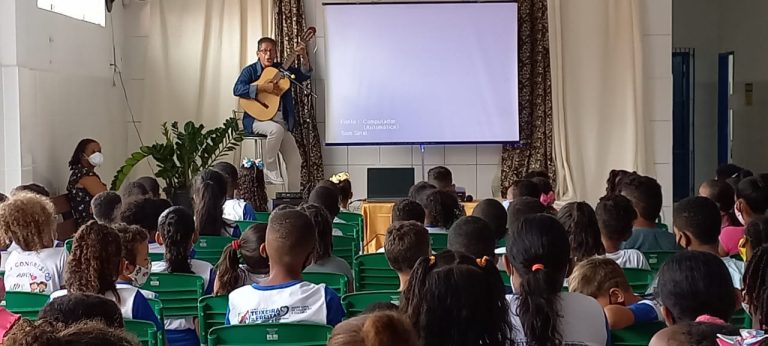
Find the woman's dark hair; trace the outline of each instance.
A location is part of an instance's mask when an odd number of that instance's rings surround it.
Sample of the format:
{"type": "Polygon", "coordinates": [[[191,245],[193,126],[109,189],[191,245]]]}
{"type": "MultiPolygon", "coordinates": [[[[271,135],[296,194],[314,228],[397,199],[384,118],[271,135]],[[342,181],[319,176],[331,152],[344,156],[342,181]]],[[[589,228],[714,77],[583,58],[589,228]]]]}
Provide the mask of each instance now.
{"type": "Polygon", "coordinates": [[[103,295],[107,292],[112,292],[119,303],[120,299],[115,283],[120,274],[120,264],[122,249],[120,236],[113,228],[95,221],[90,221],[79,229],[74,238],[72,251],[67,262],[67,275],[65,281],[68,292],[75,293],[86,293],[103,295]]]}
{"type": "Polygon", "coordinates": [[[555,217],[539,214],[524,217],[518,227],[511,229],[507,242],[507,254],[510,264],[521,279],[520,284],[519,300],[516,313],[519,317],[522,328],[522,332],[532,345],[543,346],[562,345],[563,338],[560,322],[561,314],[559,296],[570,261],[570,246],[565,229],[555,217]]]}
{"type": "Polygon", "coordinates": [[[758,327],[762,330],[768,322],[768,247],[763,246],[756,249],[751,258],[747,261],[743,278],[744,284],[744,300],[749,306],[749,312],[751,316],[759,322],[758,327]]]}
{"type": "Polygon", "coordinates": [[[592,257],[605,254],[605,249],[601,239],[601,235],[594,209],[587,202],[570,202],[560,209],[557,217],[567,232],[569,239],[572,259],[577,263],[592,257]]]}
{"type": "Polygon", "coordinates": [[[430,224],[424,226],[431,227],[442,227],[448,229],[461,215],[461,206],[455,194],[441,190],[435,190],[428,193],[424,199],[423,205],[425,210],[425,224],[428,219],[430,224]]]}
{"type": "Polygon", "coordinates": [[[732,163],[728,163],[720,166],[716,169],[716,180],[726,180],[732,178],[745,178],[753,175],[752,172],[732,163]]]}
{"type": "Polygon", "coordinates": [[[165,249],[165,260],[168,266],[168,273],[186,273],[193,274],[189,258],[189,254],[191,245],[196,232],[194,218],[187,210],[179,206],[175,206],[166,210],[160,215],[158,223],[158,231],[162,237],[165,249]]]}
{"type": "Polygon", "coordinates": [[[101,295],[82,293],[73,293],[71,292],[66,295],[55,298],[46,304],[38,314],[38,319],[44,319],[66,325],[72,325],[84,320],[97,320],[111,328],[124,328],[124,320],[120,308],[114,301],[101,295]]]}
{"type": "Polygon", "coordinates": [[[192,191],[193,195],[195,224],[197,232],[202,235],[220,236],[226,225],[223,217],[223,205],[226,200],[227,180],[223,174],[213,169],[205,169],[194,178],[192,191]]]}
{"type": "Polygon", "coordinates": [[[332,233],[333,231],[332,220],[326,210],[322,206],[311,203],[303,203],[298,209],[310,217],[316,231],[317,240],[314,252],[311,257],[313,263],[332,256],[333,245],[332,242],[332,233]]]}
{"type": "Polygon", "coordinates": [[[240,270],[239,272],[241,259],[247,266],[247,271],[257,273],[264,273],[269,271],[268,259],[262,256],[260,252],[260,247],[265,241],[267,224],[263,224],[257,223],[248,227],[239,239],[228,245],[224,248],[220,259],[216,267],[216,279],[217,287],[215,295],[227,295],[240,286],[241,281],[240,270]],[[234,246],[234,242],[238,242],[237,250],[234,246]]]}
{"type": "Polygon", "coordinates": [[[753,252],[764,245],[768,245],[768,217],[762,216],[757,216],[750,221],[746,226],[744,230],[744,235],[748,241],[749,245],[753,252]]]}
{"type": "Polygon", "coordinates": [[[344,205],[348,204],[352,196],[352,187],[350,179],[342,180],[335,184],[337,187],[339,194],[339,203],[344,205]]]}
{"type": "Polygon", "coordinates": [[[612,170],[609,172],[609,176],[606,182],[606,195],[611,195],[621,193],[620,188],[622,185],[623,180],[631,176],[637,175],[637,172],[631,172],[624,170],[612,170]]]}
{"type": "Polygon", "coordinates": [[[765,214],[768,209],[768,183],[759,177],[753,176],[739,181],[739,182],[735,192],[736,194],[736,198],[744,201],[749,207],[752,212],[757,215],[765,214]]]}
{"type": "Polygon", "coordinates": [[[238,181],[238,196],[247,202],[253,207],[255,211],[264,212],[268,212],[268,197],[266,192],[263,169],[257,168],[255,164],[249,168],[242,166],[239,168],[238,181]]]}
{"type": "Polygon", "coordinates": [[[535,177],[530,179],[533,182],[537,185],[542,194],[547,194],[553,191],[553,186],[551,182],[550,182],[548,178],[540,177],[535,177]]]}
{"type": "Polygon", "coordinates": [[[230,187],[234,190],[236,190],[238,185],[238,171],[236,167],[232,164],[225,161],[221,161],[214,164],[211,168],[223,174],[227,182],[228,187],[230,187]]]}
{"type": "Polygon", "coordinates": [[[718,206],[720,212],[726,215],[731,225],[740,225],[740,222],[734,213],[735,197],[735,192],[732,186],[724,180],[709,180],[703,183],[703,184],[707,189],[709,193],[706,197],[714,201],[718,206]]]}
{"type": "Polygon", "coordinates": [[[460,252],[446,250],[434,256],[423,257],[417,261],[409,279],[409,283],[402,294],[400,310],[411,322],[424,346],[467,345],[507,345],[511,342],[512,328],[509,315],[509,309],[500,275],[493,261],[486,258],[482,260],[476,259],[460,252]]]}
{"type": "Polygon", "coordinates": [[[692,321],[703,315],[710,315],[728,321],[734,312],[736,305],[736,292],[733,285],[731,276],[724,262],[716,255],[709,253],[697,251],[680,251],[665,261],[660,269],[657,277],[658,283],[654,295],[669,311],[673,320],[667,322],[671,324],[692,321]]]}
{"type": "Polygon", "coordinates": [[[81,165],[81,160],[85,152],[86,147],[92,143],[96,143],[98,142],[90,138],[86,138],[79,141],[76,147],[68,164],[70,169],[71,170],[81,165]]]}

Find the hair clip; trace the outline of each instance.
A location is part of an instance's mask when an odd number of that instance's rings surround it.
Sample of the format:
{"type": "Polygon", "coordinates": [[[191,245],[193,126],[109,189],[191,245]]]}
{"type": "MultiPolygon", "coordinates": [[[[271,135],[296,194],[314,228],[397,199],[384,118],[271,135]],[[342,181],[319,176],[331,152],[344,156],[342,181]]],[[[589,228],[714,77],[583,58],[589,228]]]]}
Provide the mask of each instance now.
{"type": "Polygon", "coordinates": [[[726,325],[726,322],[719,318],[711,315],[706,314],[698,316],[695,320],[695,322],[700,322],[716,324],[721,325],[726,325]]]}
{"type": "Polygon", "coordinates": [[[486,266],[489,259],[487,256],[484,256],[481,258],[476,259],[476,261],[479,266],[484,268],[486,266]]]}
{"type": "Polygon", "coordinates": [[[234,251],[235,250],[239,250],[240,246],[240,240],[238,239],[232,241],[231,245],[234,251]]]}
{"type": "Polygon", "coordinates": [[[540,196],[540,201],[543,205],[548,206],[552,205],[556,200],[556,197],[554,191],[550,191],[548,194],[542,193],[540,196]]]}
{"type": "Polygon", "coordinates": [[[434,265],[436,260],[434,256],[430,256],[429,259],[429,266],[430,266],[434,265]]]}
{"type": "Polygon", "coordinates": [[[534,272],[538,270],[542,270],[545,269],[544,265],[542,264],[535,264],[531,267],[531,271],[534,272]]]}
{"type": "Polygon", "coordinates": [[[340,182],[348,180],[350,177],[349,173],[345,171],[337,173],[329,178],[330,181],[336,184],[339,184],[340,182]]]}

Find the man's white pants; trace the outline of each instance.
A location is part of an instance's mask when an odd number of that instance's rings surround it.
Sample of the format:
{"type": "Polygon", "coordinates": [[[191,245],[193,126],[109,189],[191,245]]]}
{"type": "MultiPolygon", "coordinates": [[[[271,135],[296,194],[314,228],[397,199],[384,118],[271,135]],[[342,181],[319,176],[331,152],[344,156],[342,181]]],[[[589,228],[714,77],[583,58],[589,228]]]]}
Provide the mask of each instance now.
{"type": "Polygon", "coordinates": [[[272,177],[281,177],[277,158],[279,153],[282,153],[283,158],[286,168],[285,176],[281,178],[287,182],[288,191],[299,191],[300,187],[301,158],[293,135],[287,130],[282,122],[271,121],[255,121],[253,124],[253,132],[267,136],[262,154],[265,168],[265,178],[272,177]]]}

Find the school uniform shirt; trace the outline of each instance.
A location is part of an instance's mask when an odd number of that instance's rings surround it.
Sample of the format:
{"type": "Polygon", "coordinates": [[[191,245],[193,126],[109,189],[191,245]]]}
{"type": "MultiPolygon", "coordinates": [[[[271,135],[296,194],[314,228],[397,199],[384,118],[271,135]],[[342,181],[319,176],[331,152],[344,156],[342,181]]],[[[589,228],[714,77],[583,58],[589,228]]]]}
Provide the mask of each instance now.
{"type": "Polygon", "coordinates": [[[621,249],[635,249],[642,252],[657,251],[676,251],[681,249],[677,243],[673,234],[668,231],[656,228],[634,228],[630,238],[622,244],[621,249]]]}
{"type": "MultiPolygon", "coordinates": [[[[598,302],[590,297],[576,293],[564,292],[558,294],[560,299],[560,328],[564,345],[605,346],[610,345],[610,333],[605,315],[602,308],[598,302]]],[[[510,315],[513,326],[513,343],[519,346],[530,345],[523,333],[523,328],[516,310],[519,302],[519,295],[506,295],[510,305],[510,315]]]]}
{"type": "Polygon", "coordinates": [[[149,243],[149,248],[148,246],[149,251],[147,252],[152,253],[165,253],[165,246],[155,242],[153,243],[149,243]]]}
{"type": "Polygon", "coordinates": [[[721,257],[721,259],[727,267],[732,279],[733,286],[737,289],[743,289],[743,277],[745,266],[744,262],[736,260],[732,258],[728,257],[721,257]]]}
{"type": "Polygon", "coordinates": [[[20,249],[9,253],[8,259],[5,264],[5,271],[4,280],[7,291],[17,291],[41,293],[49,294],[60,289],[65,280],[65,273],[66,263],[68,255],[64,248],[48,248],[38,251],[24,251],[20,249]]]}
{"type": "Polygon", "coordinates": [[[503,204],[504,208],[508,210],[509,206],[510,205],[512,201],[510,200],[506,200],[506,199],[502,201],[502,206],[503,204]]]}
{"type": "Polygon", "coordinates": [[[630,268],[645,269],[650,270],[650,267],[646,259],[643,254],[639,251],[634,249],[626,249],[611,253],[606,253],[604,257],[614,260],[622,268],[630,268]]]}
{"type": "Polygon", "coordinates": [[[447,228],[441,227],[425,226],[425,227],[428,231],[428,233],[433,234],[447,234],[448,232],[447,228]]]}
{"type": "Polygon", "coordinates": [[[642,300],[626,307],[632,312],[634,319],[634,324],[637,324],[651,322],[658,322],[663,321],[663,317],[661,313],[661,307],[659,303],[653,300],[642,300]]]}
{"type": "Polygon", "coordinates": [[[225,325],[267,323],[309,322],[334,326],[342,321],[345,315],[339,296],[334,291],[323,284],[314,284],[304,281],[294,280],[278,285],[264,286],[256,284],[242,287],[230,293],[225,325]]]}
{"type": "Polygon", "coordinates": [[[268,278],[270,274],[258,274],[248,271],[245,265],[240,265],[238,271],[240,278],[240,283],[238,287],[254,284],[259,284],[268,278]]]}
{"type": "MultiPolygon", "coordinates": [[[[21,248],[14,242],[12,242],[8,247],[6,250],[8,252],[17,251],[21,251],[21,248]]],[[[57,248],[62,247],[64,246],[64,242],[61,242],[57,240],[54,240],[54,246],[52,247],[57,248]]]]}
{"type": "MultiPolygon", "coordinates": [[[[194,317],[188,317],[186,318],[165,318],[165,329],[168,342],[169,345],[200,345],[200,341],[195,330],[194,317]]],[[[190,259],[190,263],[193,273],[204,278],[204,294],[208,295],[212,294],[216,275],[214,267],[209,263],[200,260],[190,259]]],[[[160,261],[152,263],[151,273],[164,273],[168,272],[168,267],[166,261],[160,261]]]]}
{"type": "Polygon", "coordinates": [[[237,221],[245,220],[256,221],[256,212],[252,206],[244,200],[240,199],[229,199],[224,202],[223,208],[223,218],[230,220],[237,221]]]}
{"type": "MultiPolygon", "coordinates": [[[[160,321],[146,298],[155,298],[154,293],[140,290],[129,283],[118,281],[116,284],[117,292],[119,296],[119,302],[113,292],[109,291],[104,294],[105,297],[115,302],[118,306],[124,319],[129,319],[147,321],[153,323],[159,331],[164,330],[164,326],[160,321]]],[[[50,301],[62,296],[68,295],[68,291],[66,289],[59,290],[51,294],[50,301]]]]}
{"type": "Polygon", "coordinates": [[[352,270],[349,265],[346,261],[336,256],[332,256],[320,260],[316,262],[304,269],[304,272],[320,272],[335,273],[344,274],[347,278],[349,283],[353,283],[353,277],[352,270]]]}

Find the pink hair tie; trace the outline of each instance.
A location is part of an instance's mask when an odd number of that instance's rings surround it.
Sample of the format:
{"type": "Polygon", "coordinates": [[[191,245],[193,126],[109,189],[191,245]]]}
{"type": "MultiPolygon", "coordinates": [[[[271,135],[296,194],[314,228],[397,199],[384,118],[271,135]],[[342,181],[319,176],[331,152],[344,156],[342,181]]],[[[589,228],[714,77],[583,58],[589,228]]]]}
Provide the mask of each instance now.
{"type": "Polygon", "coordinates": [[[721,325],[726,325],[726,322],[721,319],[717,317],[705,314],[705,315],[698,316],[695,320],[695,322],[699,322],[716,324],[721,325]]]}
{"type": "Polygon", "coordinates": [[[532,272],[534,272],[538,270],[542,270],[545,269],[544,265],[542,264],[534,264],[531,269],[532,272]]]}
{"type": "Polygon", "coordinates": [[[231,244],[232,245],[232,249],[238,251],[240,247],[240,241],[238,238],[237,240],[233,240],[231,244]]]}
{"type": "Polygon", "coordinates": [[[540,201],[543,205],[547,206],[551,206],[555,201],[556,199],[554,191],[550,191],[550,192],[546,194],[542,193],[540,197],[540,201]]]}

